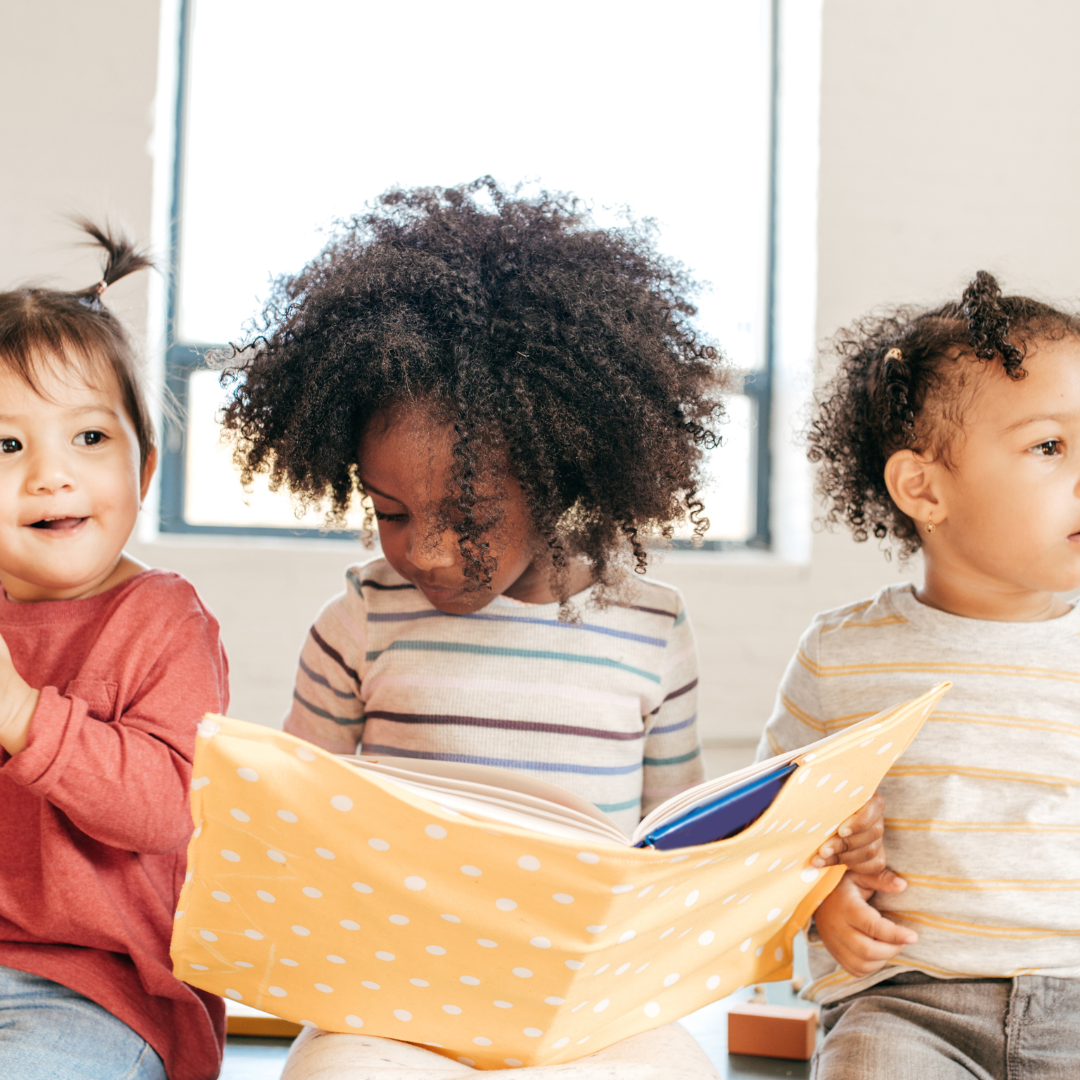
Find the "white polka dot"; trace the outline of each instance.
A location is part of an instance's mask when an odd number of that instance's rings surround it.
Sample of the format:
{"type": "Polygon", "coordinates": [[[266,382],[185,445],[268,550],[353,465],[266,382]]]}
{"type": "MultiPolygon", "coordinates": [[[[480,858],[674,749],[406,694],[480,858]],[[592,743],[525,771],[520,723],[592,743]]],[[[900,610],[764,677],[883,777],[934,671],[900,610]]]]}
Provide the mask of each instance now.
{"type": "Polygon", "coordinates": [[[435,839],[444,839],[447,835],[447,831],[443,826],[435,824],[430,824],[425,827],[425,832],[428,837],[435,839]]]}
{"type": "Polygon", "coordinates": [[[467,864],[460,867],[461,872],[467,876],[474,877],[478,877],[482,875],[482,871],[478,868],[471,865],[467,864]]]}
{"type": "Polygon", "coordinates": [[[660,1005],[655,1002],[649,1002],[644,1006],[643,1011],[647,1017],[654,1018],[660,1014],[660,1005]]]}
{"type": "Polygon", "coordinates": [[[569,1038],[564,1036],[564,1037],[558,1040],[552,1044],[552,1049],[560,1049],[565,1046],[569,1043],[569,1038]]]}
{"type": "Polygon", "coordinates": [[[259,774],[253,769],[247,767],[243,767],[236,770],[238,776],[242,779],[249,782],[256,782],[259,778],[259,774]]]}
{"type": "Polygon", "coordinates": [[[315,983],[314,988],[324,993],[333,993],[333,988],[327,984],[323,983],[315,983]]]}
{"type": "Polygon", "coordinates": [[[675,927],[670,927],[660,935],[660,940],[664,939],[674,932],[675,927]]]}
{"type": "Polygon", "coordinates": [[[460,1056],[455,1059],[459,1062],[466,1065],[470,1067],[476,1066],[474,1060],[464,1056],[460,1056]]]}
{"type": "Polygon", "coordinates": [[[303,937],[309,936],[311,932],[308,928],[298,924],[291,927],[293,933],[303,937]]]}
{"type": "Polygon", "coordinates": [[[386,840],[379,838],[372,838],[368,840],[368,845],[373,849],[379,851],[385,851],[389,849],[390,845],[386,840]]]}
{"type": "Polygon", "coordinates": [[[446,954],[446,949],[440,946],[434,945],[429,945],[424,948],[430,954],[436,956],[441,956],[446,954]]]}
{"type": "Polygon", "coordinates": [[[778,858],[772,862],[768,868],[767,872],[771,872],[779,866],[782,860],[778,858]]]}
{"type": "Polygon", "coordinates": [[[518,859],[517,864],[521,869],[529,871],[535,871],[539,870],[541,865],[540,861],[537,857],[530,855],[524,855],[518,859]]]}
{"type": "Polygon", "coordinates": [[[595,970],[593,974],[595,975],[599,975],[606,971],[610,967],[610,963],[605,963],[595,970]]]}
{"type": "Polygon", "coordinates": [[[234,808],[230,810],[230,815],[239,822],[244,823],[248,823],[251,819],[249,815],[240,809],[234,808]]]}
{"type": "Polygon", "coordinates": [[[765,946],[759,946],[755,951],[755,956],[759,958],[762,954],[765,946]]]}
{"type": "Polygon", "coordinates": [[[577,1040],[576,1045],[580,1045],[588,1041],[589,1036],[587,1035],[581,1039],[577,1040]]]}
{"type": "Polygon", "coordinates": [[[407,1022],[412,1020],[412,1014],[405,1010],[401,1009],[395,1009],[393,1012],[394,1017],[400,1021],[407,1022]]]}
{"type": "Polygon", "coordinates": [[[498,947],[498,943],[489,939],[477,939],[477,944],[485,948],[494,948],[498,947]]]}
{"type": "Polygon", "coordinates": [[[627,884],[621,884],[610,887],[612,894],[618,895],[626,893],[634,889],[634,885],[631,883],[627,884]]]}
{"type": "Polygon", "coordinates": [[[678,981],[680,977],[679,973],[671,973],[663,978],[663,984],[665,987],[673,985],[678,981]]]}
{"type": "Polygon", "coordinates": [[[275,986],[270,986],[267,988],[270,995],[281,998],[287,996],[287,991],[281,987],[275,986]]]}
{"type": "Polygon", "coordinates": [[[590,925],[586,927],[587,932],[593,934],[597,934],[601,933],[607,929],[607,924],[598,924],[596,925],[590,925]]]}
{"type": "Polygon", "coordinates": [[[218,939],[217,935],[208,930],[201,930],[199,933],[200,937],[209,942],[216,942],[218,939]]]}
{"type": "Polygon", "coordinates": [[[506,1001],[500,1000],[496,1000],[492,1002],[494,1006],[501,1009],[509,1009],[513,1007],[512,1003],[506,1001]]]}
{"type": "Polygon", "coordinates": [[[819,869],[812,867],[808,867],[803,870],[800,875],[801,880],[806,883],[814,883],[820,875],[819,869]]]}
{"type": "Polygon", "coordinates": [[[299,746],[294,748],[294,752],[299,759],[309,762],[316,760],[317,755],[309,748],[305,746],[299,746]]]}
{"type": "Polygon", "coordinates": [[[416,978],[412,978],[408,980],[412,985],[425,988],[431,984],[427,981],[422,979],[416,978]]]}
{"type": "Polygon", "coordinates": [[[767,921],[771,922],[775,920],[781,913],[781,908],[776,907],[770,910],[767,916],[767,921]]]}
{"type": "Polygon", "coordinates": [[[243,999],[242,994],[236,990],[228,988],[224,990],[224,994],[235,1001],[242,1001],[243,999]]]}
{"type": "Polygon", "coordinates": [[[760,852],[755,852],[746,858],[745,863],[746,866],[752,865],[756,861],[760,854],[760,852]]]}
{"type": "Polygon", "coordinates": [[[574,902],[574,897],[565,893],[557,893],[552,895],[552,899],[558,903],[563,904],[569,904],[574,902]]]}
{"type": "Polygon", "coordinates": [[[353,800],[347,796],[343,795],[336,795],[331,798],[330,803],[333,808],[340,811],[345,812],[349,811],[353,809],[353,800]]]}
{"type": "Polygon", "coordinates": [[[200,737],[211,738],[220,731],[220,724],[214,720],[204,719],[197,725],[197,730],[200,737]]]}
{"type": "Polygon", "coordinates": [[[421,891],[425,889],[427,884],[425,879],[421,877],[413,875],[408,877],[404,881],[405,887],[411,891],[421,891]]]}
{"type": "Polygon", "coordinates": [[[854,789],[850,792],[848,797],[852,798],[856,796],[864,789],[863,785],[860,785],[854,789]]]}
{"type": "Polygon", "coordinates": [[[323,894],[320,890],[310,886],[308,887],[304,887],[301,891],[306,897],[316,899],[321,898],[323,894]]]}
{"type": "Polygon", "coordinates": [[[376,958],[385,961],[391,961],[395,960],[395,955],[389,952],[383,951],[378,951],[374,954],[376,958]]]}
{"type": "Polygon", "coordinates": [[[719,987],[721,980],[720,976],[712,975],[706,981],[706,988],[711,991],[719,987]]]}
{"type": "Polygon", "coordinates": [[[359,1017],[353,1014],[349,1014],[345,1016],[345,1022],[348,1026],[356,1028],[363,1028],[363,1020],[359,1017]]]}
{"type": "Polygon", "coordinates": [[[886,752],[886,751],[894,744],[890,741],[883,744],[876,752],[877,755],[880,755],[886,752]]]}
{"type": "Polygon", "coordinates": [[[629,963],[625,963],[618,968],[617,967],[615,974],[617,975],[621,975],[630,968],[631,964],[629,963]]]}
{"type": "MultiPolygon", "coordinates": [[[[471,976],[461,976],[459,981],[467,985],[473,986],[480,985],[480,981],[478,978],[471,976]]],[[[515,973],[519,973],[517,972],[526,969],[515,969],[515,973]]]]}
{"type": "Polygon", "coordinates": [[[833,789],[834,793],[838,793],[846,786],[848,782],[847,780],[843,780],[833,789]]]}
{"type": "Polygon", "coordinates": [[[507,912],[515,910],[518,905],[514,900],[506,898],[500,898],[495,901],[495,906],[499,909],[507,912]]]}
{"type": "Polygon", "coordinates": [[[541,949],[547,949],[551,947],[551,940],[542,936],[538,936],[530,939],[530,944],[541,949]]]}
{"type": "Polygon", "coordinates": [[[610,1003],[610,999],[603,999],[594,1006],[593,1009],[594,1013],[598,1013],[604,1011],[610,1003]]]}
{"type": "Polygon", "coordinates": [[[625,943],[633,939],[636,935],[636,931],[632,930],[626,930],[618,939],[619,943],[625,943]]]}
{"type": "Polygon", "coordinates": [[[400,914],[395,914],[388,917],[391,923],[397,925],[407,925],[410,921],[408,917],[400,914]]]}
{"type": "Polygon", "coordinates": [[[669,885],[658,894],[657,898],[661,899],[674,889],[674,885],[669,885]]]}
{"type": "Polygon", "coordinates": [[[277,811],[277,816],[282,820],[288,823],[295,823],[299,820],[296,814],[287,810],[282,809],[277,811]]]}
{"type": "Polygon", "coordinates": [[[263,940],[264,935],[259,931],[252,929],[248,929],[244,931],[245,936],[253,940],[263,940]]]}
{"type": "Polygon", "coordinates": [[[523,1034],[528,1037],[533,1038],[537,1038],[543,1036],[543,1031],[534,1027],[528,1027],[523,1030],[523,1034]]]}
{"type": "Polygon", "coordinates": [[[226,903],[231,901],[231,897],[226,892],[219,890],[215,890],[211,892],[211,897],[220,902],[226,903]]]}
{"type": "Polygon", "coordinates": [[[360,929],[360,924],[359,924],[353,920],[345,919],[340,921],[339,925],[346,930],[355,931],[360,929]]]}
{"type": "Polygon", "coordinates": [[[366,981],[362,981],[361,985],[368,989],[375,990],[381,990],[380,984],[370,981],[364,980],[366,981]]]}
{"type": "Polygon", "coordinates": [[[462,1009],[456,1005],[446,1004],[442,1006],[443,1011],[451,1015],[461,1015],[462,1009]]]}
{"type": "Polygon", "coordinates": [[[292,959],[288,958],[281,958],[280,963],[287,967],[294,968],[299,966],[298,962],[292,959]]]}
{"type": "Polygon", "coordinates": [[[699,897],[699,890],[694,889],[690,892],[685,899],[684,904],[688,907],[693,905],[699,897]]]}
{"type": "Polygon", "coordinates": [[[274,895],[264,890],[256,890],[256,897],[265,902],[270,903],[276,902],[274,895]]]}
{"type": "Polygon", "coordinates": [[[336,964],[345,964],[346,962],[344,958],[340,956],[333,954],[327,954],[326,959],[330,962],[336,964]]]}
{"type": "Polygon", "coordinates": [[[528,978],[532,977],[533,973],[530,969],[523,967],[516,967],[512,969],[512,973],[516,976],[523,978],[528,978]]]}
{"type": "Polygon", "coordinates": [[[335,859],[335,854],[327,849],[320,847],[315,848],[315,853],[322,858],[329,860],[335,859]]]}
{"type": "Polygon", "coordinates": [[[197,838],[201,835],[202,831],[202,825],[200,824],[194,831],[192,835],[193,838],[197,838]]]}
{"type": "MultiPolygon", "coordinates": [[[[637,898],[642,898],[648,894],[655,886],[653,885],[649,885],[644,888],[637,893],[637,898]]],[[[710,860],[706,860],[706,864],[707,862],[710,860]]]]}
{"type": "Polygon", "coordinates": [[[191,964],[189,965],[192,970],[203,971],[208,971],[209,969],[206,965],[196,964],[191,964]]]}
{"type": "Polygon", "coordinates": [[[579,852],[576,857],[581,862],[589,864],[595,864],[599,862],[599,855],[591,852],[579,852]]]}
{"type": "Polygon", "coordinates": [[[579,960],[565,960],[565,966],[571,970],[579,970],[584,967],[584,962],[579,960]]]}
{"type": "Polygon", "coordinates": [[[557,996],[550,996],[544,999],[546,1004],[553,1006],[559,1006],[565,1004],[565,999],[557,996]]]}
{"type": "MultiPolygon", "coordinates": [[[[503,1059],[503,1063],[512,1067],[519,1067],[523,1064],[521,1061],[515,1058],[507,1058],[503,1059]]],[[[552,1045],[557,1048],[560,1045],[557,1043],[552,1045]]]]}
{"type": "Polygon", "coordinates": [[[356,891],[363,894],[370,894],[374,891],[371,886],[365,883],[359,882],[352,883],[352,888],[356,891]]]}
{"type": "Polygon", "coordinates": [[[752,938],[747,938],[741,943],[740,947],[740,951],[745,952],[749,949],[752,943],[752,938]]]}
{"type": "Polygon", "coordinates": [[[287,863],[286,856],[280,852],[273,849],[268,849],[266,853],[269,858],[276,863],[281,864],[287,863]]]}
{"type": "Polygon", "coordinates": [[[774,957],[777,962],[783,961],[785,957],[785,952],[783,947],[777,947],[774,952],[774,957]]]}
{"type": "Polygon", "coordinates": [[[462,921],[457,916],[450,914],[443,914],[439,917],[451,923],[459,923],[462,921]]]}
{"type": "Polygon", "coordinates": [[[826,773],[816,782],[816,787],[821,788],[831,777],[831,773],[826,773]]]}
{"type": "Polygon", "coordinates": [[[228,849],[222,849],[220,852],[221,856],[228,861],[235,863],[240,861],[240,855],[235,852],[228,849]]]}
{"type": "Polygon", "coordinates": [[[714,939],[714,933],[712,930],[708,930],[699,935],[698,939],[699,945],[706,946],[711,944],[714,939]]]}
{"type": "Polygon", "coordinates": [[[638,974],[642,972],[649,966],[650,962],[646,962],[635,969],[634,974],[638,974]]]}

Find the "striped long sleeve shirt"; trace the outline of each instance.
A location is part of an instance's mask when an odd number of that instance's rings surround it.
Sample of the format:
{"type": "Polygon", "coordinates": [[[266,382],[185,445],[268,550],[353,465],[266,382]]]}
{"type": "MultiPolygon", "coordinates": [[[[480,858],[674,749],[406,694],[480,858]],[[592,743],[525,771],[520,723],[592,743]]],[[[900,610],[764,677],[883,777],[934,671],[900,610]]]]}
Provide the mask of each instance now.
{"type": "Polygon", "coordinates": [[[759,758],[798,747],[919,694],[938,681],[951,680],[954,686],[878,789],[885,799],[885,843],[889,864],[910,883],[902,894],[878,894],[872,902],[893,920],[917,930],[921,938],[877,974],[860,979],[843,972],[818,940],[812,941],[810,997],[822,1003],[839,999],[907,969],[939,977],[1040,975],[1080,978],[1080,605],[1059,619],[1029,623],[990,622],[959,617],[920,604],[910,584],[885,588],[872,599],[817,616],[788,668],[759,750],[759,758]]]}
{"type": "Polygon", "coordinates": [[[557,604],[526,604],[500,596],[473,615],[441,613],[381,558],[347,570],[345,592],[331,600],[318,616],[303,645],[292,706],[284,724],[287,731],[336,752],[381,754],[492,765],[528,773],[569,789],[597,805],[628,833],[654,805],[703,779],[696,716],[697,657],[692,634],[678,590],[646,579],[638,583],[630,602],[590,609],[587,592],[577,597],[581,622],[559,622],[557,604]]]}

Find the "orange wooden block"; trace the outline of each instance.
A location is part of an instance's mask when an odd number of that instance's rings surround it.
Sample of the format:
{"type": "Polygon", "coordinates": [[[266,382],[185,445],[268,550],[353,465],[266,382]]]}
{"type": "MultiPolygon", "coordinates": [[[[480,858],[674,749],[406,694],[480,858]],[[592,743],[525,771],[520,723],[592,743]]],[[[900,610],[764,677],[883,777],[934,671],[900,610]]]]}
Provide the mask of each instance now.
{"type": "Polygon", "coordinates": [[[799,1060],[808,1060],[812,1055],[815,1047],[818,1018],[816,1009],[803,1007],[745,1004],[732,1007],[728,1014],[728,1053],[799,1060]]]}

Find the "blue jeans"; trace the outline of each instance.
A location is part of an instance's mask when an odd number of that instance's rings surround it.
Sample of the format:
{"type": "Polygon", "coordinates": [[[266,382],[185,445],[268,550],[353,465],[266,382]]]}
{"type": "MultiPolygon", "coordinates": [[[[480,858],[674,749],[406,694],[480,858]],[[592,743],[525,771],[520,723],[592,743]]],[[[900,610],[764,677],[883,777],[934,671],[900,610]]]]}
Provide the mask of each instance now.
{"type": "Polygon", "coordinates": [[[0,965],[0,1076],[6,1080],[132,1080],[167,1080],[161,1057],[138,1034],[99,1005],[56,982],[0,965]]]}

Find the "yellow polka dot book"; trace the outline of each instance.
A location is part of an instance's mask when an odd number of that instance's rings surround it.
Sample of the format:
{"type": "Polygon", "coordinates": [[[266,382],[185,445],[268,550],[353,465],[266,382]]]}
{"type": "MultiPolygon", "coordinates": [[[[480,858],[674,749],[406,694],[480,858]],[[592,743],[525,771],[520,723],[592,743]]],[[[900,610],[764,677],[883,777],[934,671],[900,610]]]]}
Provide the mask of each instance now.
{"type": "Polygon", "coordinates": [[[793,938],[844,873],[840,867],[815,870],[809,862],[825,838],[866,801],[948,688],[947,683],[801,750],[685,792],[649,815],[629,840],[596,809],[555,786],[500,770],[384,757],[369,760],[338,757],[274,729],[223,717],[207,717],[200,726],[192,783],[193,838],[174,928],[172,955],[176,976],[195,986],[300,1023],[414,1042],[484,1070],[567,1062],[687,1014],[747,984],[790,976],[793,938]],[[779,790],[759,817],[726,839],[672,848],[661,841],[708,807],[773,776],[779,790]]]}

